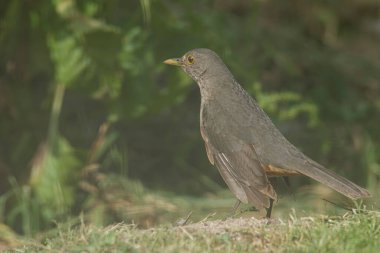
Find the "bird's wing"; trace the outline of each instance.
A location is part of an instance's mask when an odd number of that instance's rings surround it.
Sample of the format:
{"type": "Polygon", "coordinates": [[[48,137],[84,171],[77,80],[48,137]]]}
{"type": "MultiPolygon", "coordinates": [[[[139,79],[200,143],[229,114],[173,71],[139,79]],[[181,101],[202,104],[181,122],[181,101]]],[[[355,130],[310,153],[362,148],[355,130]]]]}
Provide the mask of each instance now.
{"type": "Polygon", "coordinates": [[[258,158],[252,145],[248,145],[236,138],[209,128],[205,125],[201,124],[201,130],[202,136],[205,141],[207,153],[210,162],[216,166],[228,186],[238,199],[244,203],[251,203],[258,208],[269,208],[269,197],[276,200],[276,194],[268,180],[264,170],[258,158]]]}

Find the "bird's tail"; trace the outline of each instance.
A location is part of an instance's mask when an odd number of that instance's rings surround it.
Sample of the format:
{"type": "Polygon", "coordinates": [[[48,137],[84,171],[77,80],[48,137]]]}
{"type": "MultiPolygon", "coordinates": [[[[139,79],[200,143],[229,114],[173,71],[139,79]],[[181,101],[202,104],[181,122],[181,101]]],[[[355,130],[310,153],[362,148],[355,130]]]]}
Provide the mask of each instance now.
{"type": "Polygon", "coordinates": [[[309,159],[306,164],[310,166],[303,166],[303,168],[297,171],[303,174],[316,180],[326,185],[344,195],[352,199],[366,198],[371,197],[370,192],[345,178],[337,174],[332,171],[325,168],[321,165],[309,159]]]}

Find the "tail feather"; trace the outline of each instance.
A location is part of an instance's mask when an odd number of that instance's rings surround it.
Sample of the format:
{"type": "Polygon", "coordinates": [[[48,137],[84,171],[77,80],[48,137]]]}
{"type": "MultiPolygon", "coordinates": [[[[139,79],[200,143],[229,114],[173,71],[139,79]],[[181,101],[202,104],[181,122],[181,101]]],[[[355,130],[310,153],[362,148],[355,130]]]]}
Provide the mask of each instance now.
{"type": "Polygon", "coordinates": [[[337,174],[332,171],[325,168],[321,165],[311,160],[307,160],[305,166],[299,169],[297,167],[297,171],[322,183],[326,185],[344,195],[352,199],[367,198],[371,196],[370,192],[345,178],[337,174]]]}

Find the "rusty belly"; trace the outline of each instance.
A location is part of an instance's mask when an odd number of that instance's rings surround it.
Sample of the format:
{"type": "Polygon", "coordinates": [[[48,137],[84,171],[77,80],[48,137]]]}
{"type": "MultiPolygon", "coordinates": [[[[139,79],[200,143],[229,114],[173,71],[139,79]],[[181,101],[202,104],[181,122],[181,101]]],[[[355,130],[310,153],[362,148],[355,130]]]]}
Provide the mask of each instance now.
{"type": "Polygon", "coordinates": [[[297,171],[280,168],[272,165],[269,165],[265,167],[265,171],[268,177],[285,176],[297,176],[302,175],[301,173],[297,172],[297,171]]]}

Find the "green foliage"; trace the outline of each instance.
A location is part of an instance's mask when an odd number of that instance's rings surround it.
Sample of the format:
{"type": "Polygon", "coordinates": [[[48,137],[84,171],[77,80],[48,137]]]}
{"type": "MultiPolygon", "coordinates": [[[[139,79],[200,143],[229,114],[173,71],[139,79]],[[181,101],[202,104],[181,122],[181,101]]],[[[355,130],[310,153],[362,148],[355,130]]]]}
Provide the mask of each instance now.
{"type": "Polygon", "coordinates": [[[318,123],[318,107],[314,104],[309,102],[303,101],[302,97],[298,94],[294,92],[279,92],[272,94],[268,94],[262,91],[262,87],[260,83],[255,83],[252,88],[253,94],[257,94],[256,97],[257,100],[264,110],[273,115],[278,115],[278,120],[288,120],[297,118],[300,114],[305,113],[308,117],[308,125],[312,127],[318,123]],[[284,103],[286,105],[284,108],[284,103]]]}
{"type": "Polygon", "coordinates": [[[363,154],[362,161],[364,165],[364,167],[368,169],[367,176],[368,188],[371,189],[375,196],[379,195],[378,194],[377,188],[378,180],[379,176],[380,178],[380,163],[378,154],[380,153],[380,149],[378,145],[374,145],[373,141],[370,137],[366,136],[364,146],[365,144],[365,148],[363,154]]]}
{"type": "Polygon", "coordinates": [[[17,228],[25,234],[29,236],[42,229],[42,225],[40,221],[41,213],[39,206],[38,200],[32,194],[32,192],[29,186],[21,186],[17,183],[15,179],[11,179],[11,183],[12,189],[7,194],[5,200],[9,202],[12,201],[13,204],[11,209],[7,213],[4,220],[5,224],[12,224],[13,228],[17,228]]]}
{"type": "Polygon", "coordinates": [[[56,82],[60,85],[70,86],[78,77],[82,73],[85,68],[89,66],[90,60],[86,58],[84,54],[82,49],[76,44],[76,40],[72,35],[67,37],[57,39],[53,38],[49,38],[48,43],[53,61],[55,66],[55,76],[56,82]]]}
{"type": "Polygon", "coordinates": [[[81,164],[76,155],[74,150],[66,140],[61,137],[57,140],[56,146],[54,150],[48,149],[43,149],[41,154],[42,158],[40,162],[35,164],[32,168],[32,171],[30,185],[33,192],[34,196],[38,201],[39,207],[42,213],[41,214],[46,221],[50,221],[67,215],[72,208],[75,200],[75,189],[78,183],[79,175],[81,164]]]}

